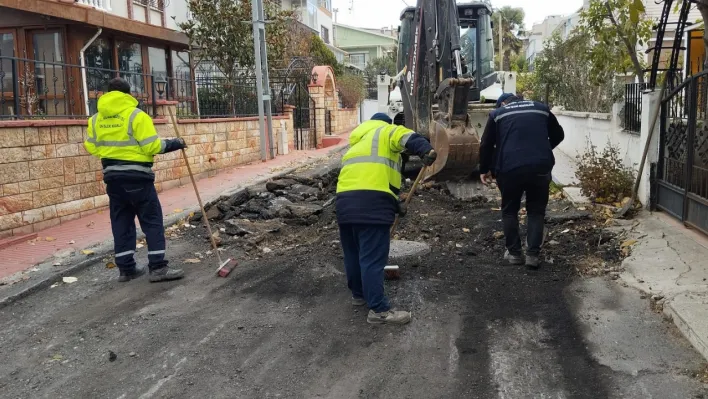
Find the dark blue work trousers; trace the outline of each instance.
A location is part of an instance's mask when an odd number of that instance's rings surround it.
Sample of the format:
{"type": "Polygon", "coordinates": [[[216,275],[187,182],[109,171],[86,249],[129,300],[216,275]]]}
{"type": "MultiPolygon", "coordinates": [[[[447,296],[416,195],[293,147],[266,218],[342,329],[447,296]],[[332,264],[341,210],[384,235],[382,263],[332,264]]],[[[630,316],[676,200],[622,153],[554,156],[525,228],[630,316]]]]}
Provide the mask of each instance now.
{"type": "Polygon", "coordinates": [[[388,311],[390,306],[384,292],[384,268],[388,260],[390,241],[390,226],[386,225],[358,224],[340,224],[339,226],[348,286],[354,298],[363,298],[367,301],[368,307],[376,312],[388,311]]]}
{"type": "Polygon", "coordinates": [[[521,168],[497,176],[497,181],[502,197],[502,212],[503,228],[506,241],[506,249],[513,255],[522,255],[522,246],[519,231],[518,213],[520,209],[522,196],[526,194],[527,225],[527,240],[528,244],[527,255],[534,256],[539,256],[544,239],[544,227],[546,207],[549,201],[549,187],[551,179],[551,173],[548,167],[529,167],[521,168]]]}
{"type": "Polygon", "coordinates": [[[107,184],[106,190],[109,198],[110,217],[114,243],[116,264],[120,270],[130,272],[134,270],[136,266],[134,258],[136,247],[136,228],[135,221],[136,215],[141,228],[145,234],[148,247],[148,268],[153,270],[165,267],[168,263],[165,259],[166,242],[164,232],[162,209],[153,183],[149,181],[112,181],[107,184]]]}

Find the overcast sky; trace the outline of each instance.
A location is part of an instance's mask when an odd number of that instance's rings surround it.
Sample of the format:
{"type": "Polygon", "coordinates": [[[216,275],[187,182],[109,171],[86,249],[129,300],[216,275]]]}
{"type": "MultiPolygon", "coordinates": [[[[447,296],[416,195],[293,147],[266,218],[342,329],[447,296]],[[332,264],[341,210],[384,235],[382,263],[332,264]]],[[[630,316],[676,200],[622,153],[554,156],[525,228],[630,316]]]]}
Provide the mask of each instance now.
{"type": "MultiPolygon", "coordinates": [[[[337,22],[358,27],[373,28],[380,28],[386,26],[398,26],[400,14],[407,4],[412,6],[416,5],[416,0],[332,0],[333,8],[338,9],[337,22]]],[[[539,1],[523,0],[492,0],[493,7],[511,6],[524,8],[526,14],[525,29],[530,29],[533,23],[541,22],[548,15],[568,15],[578,10],[582,6],[583,0],[543,0],[539,1]]]]}

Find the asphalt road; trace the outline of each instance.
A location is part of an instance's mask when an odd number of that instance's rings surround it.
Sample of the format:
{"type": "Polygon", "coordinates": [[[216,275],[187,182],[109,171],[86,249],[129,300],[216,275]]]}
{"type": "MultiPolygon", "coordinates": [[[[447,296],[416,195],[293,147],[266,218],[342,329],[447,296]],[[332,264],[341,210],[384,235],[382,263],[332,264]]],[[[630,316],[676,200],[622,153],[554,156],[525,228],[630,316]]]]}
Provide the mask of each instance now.
{"type": "MultiPolygon", "coordinates": [[[[700,398],[708,392],[694,374],[701,370],[703,360],[671,326],[651,310],[640,294],[604,278],[582,278],[571,272],[573,261],[560,259],[536,272],[500,264],[500,242],[489,238],[500,224],[488,207],[437,200],[428,193],[414,204],[402,232],[415,239],[420,231],[427,230],[434,250],[415,267],[404,266],[402,280],[386,283],[393,304],[413,311],[414,321],[405,327],[367,325],[364,311],[350,306],[331,212],[313,227],[288,227],[261,243],[260,255],[229,249],[243,261],[227,279],[214,277],[214,256],[186,266],[187,279],[173,283],[151,284],[145,279],[123,284],[115,282],[116,272],[98,264],[76,275],[79,281],[44,290],[0,310],[0,398],[506,398],[700,398]],[[464,226],[470,230],[466,240],[453,233],[464,226]]],[[[177,263],[207,249],[206,241],[193,229],[168,243],[171,258],[177,263]]],[[[570,242],[559,244],[558,253],[570,251],[570,242]]]]}

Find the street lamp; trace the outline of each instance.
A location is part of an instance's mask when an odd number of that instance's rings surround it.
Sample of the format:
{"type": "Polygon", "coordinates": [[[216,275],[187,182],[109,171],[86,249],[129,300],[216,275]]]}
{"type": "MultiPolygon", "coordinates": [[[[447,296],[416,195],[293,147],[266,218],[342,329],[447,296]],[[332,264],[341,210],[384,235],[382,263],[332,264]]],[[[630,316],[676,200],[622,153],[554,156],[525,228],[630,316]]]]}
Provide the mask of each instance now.
{"type": "Polygon", "coordinates": [[[156,91],[157,91],[159,95],[159,99],[162,99],[165,92],[167,82],[165,78],[163,77],[157,77],[159,78],[155,79],[156,91]]]}
{"type": "Polygon", "coordinates": [[[317,72],[313,72],[312,75],[312,84],[316,84],[317,82],[318,76],[317,72]]]}

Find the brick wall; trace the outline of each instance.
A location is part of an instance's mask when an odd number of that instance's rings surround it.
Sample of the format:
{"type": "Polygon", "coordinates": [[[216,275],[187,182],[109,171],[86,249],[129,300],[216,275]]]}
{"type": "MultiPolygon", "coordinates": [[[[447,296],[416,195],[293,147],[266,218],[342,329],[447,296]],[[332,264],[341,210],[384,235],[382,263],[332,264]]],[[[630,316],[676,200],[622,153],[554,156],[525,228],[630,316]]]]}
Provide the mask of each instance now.
{"type": "MultiPolygon", "coordinates": [[[[31,233],[98,211],[109,204],[102,178],[100,161],[87,153],[83,146],[86,133],[86,122],[82,121],[20,121],[0,122],[0,238],[31,233]]],[[[188,146],[187,153],[192,171],[198,179],[216,174],[219,170],[260,160],[260,140],[257,117],[208,120],[182,120],[177,123],[188,146]]],[[[157,155],[154,167],[158,192],[189,182],[188,172],[180,151],[167,154],[157,155]]],[[[285,120],[289,146],[294,145],[292,111],[282,116],[274,116],[274,134],[277,140],[282,131],[280,121],[285,120]]],[[[175,137],[172,125],[165,119],[155,119],[155,125],[160,137],[175,137]]],[[[165,115],[165,107],[174,105],[167,103],[159,107],[158,114],[165,115]]]]}

